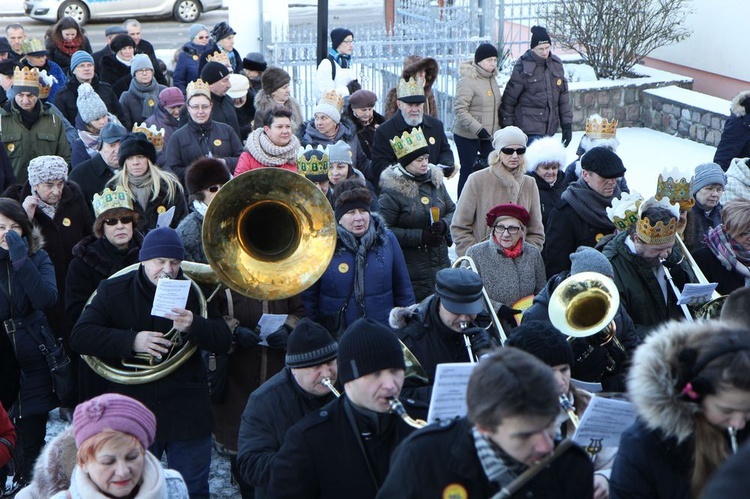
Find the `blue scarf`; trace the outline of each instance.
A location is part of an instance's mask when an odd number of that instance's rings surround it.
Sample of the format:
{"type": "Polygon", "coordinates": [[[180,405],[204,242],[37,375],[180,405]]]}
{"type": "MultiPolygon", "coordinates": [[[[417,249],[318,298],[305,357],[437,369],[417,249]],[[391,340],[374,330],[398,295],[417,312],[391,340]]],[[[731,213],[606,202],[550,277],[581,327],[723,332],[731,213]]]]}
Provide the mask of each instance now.
{"type": "Polygon", "coordinates": [[[335,49],[331,48],[329,51],[329,56],[333,58],[336,63],[342,68],[348,68],[350,64],[351,55],[338,53],[335,49]]]}

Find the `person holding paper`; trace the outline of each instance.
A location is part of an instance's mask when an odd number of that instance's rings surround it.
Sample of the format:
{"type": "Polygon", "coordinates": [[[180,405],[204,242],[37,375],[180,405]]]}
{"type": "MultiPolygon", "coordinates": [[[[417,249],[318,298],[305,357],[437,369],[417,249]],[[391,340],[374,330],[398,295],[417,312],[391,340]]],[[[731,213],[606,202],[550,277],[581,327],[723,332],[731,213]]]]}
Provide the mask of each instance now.
{"type": "Polygon", "coordinates": [[[750,330],[730,323],[725,324],[717,321],[692,323],[672,321],[653,332],[635,354],[628,384],[629,393],[639,418],[621,437],[619,451],[611,474],[610,491],[612,499],[715,497],[701,494],[708,480],[747,437],[747,422],[750,418],[750,330]]]}
{"type": "Polygon", "coordinates": [[[449,267],[448,247],[451,243],[449,229],[456,206],[447,191],[442,168],[429,163],[429,147],[421,128],[413,129],[391,138],[390,142],[398,162],[382,172],[380,180],[380,212],[388,226],[392,230],[402,249],[417,302],[432,294],[435,284],[435,275],[441,269],[449,267]]]}
{"type": "MultiPolygon", "coordinates": [[[[191,289],[185,305],[174,307],[164,318],[151,315],[158,283],[161,278],[184,280],[180,265],[184,255],[184,248],[174,229],[163,227],[151,231],[144,238],[139,255],[141,266],[136,270],[116,278],[102,281],[92,302],[85,308],[73,331],[71,345],[75,352],[100,358],[113,365],[140,352],[159,358],[167,353],[172,344],[163,334],[175,327],[182,337],[202,349],[219,354],[229,352],[233,334],[216,309],[209,302],[207,319],[200,316],[197,293],[191,289]]],[[[166,451],[170,466],[182,473],[192,498],[209,498],[208,476],[211,457],[211,436],[213,425],[206,372],[199,355],[193,355],[173,372],[157,380],[142,384],[121,384],[107,380],[107,391],[127,395],[140,401],[153,411],[159,423],[155,442],[149,449],[159,460],[166,451]]]]}
{"type": "MultiPolygon", "coordinates": [[[[466,417],[431,425],[413,434],[400,445],[393,456],[389,474],[377,497],[381,499],[408,499],[446,497],[490,498],[509,485],[532,466],[552,453],[560,442],[556,437],[559,387],[549,367],[531,355],[516,348],[503,348],[483,358],[474,370],[468,384],[466,400],[468,411],[466,417]]],[[[574,445],[559,455],[519,489],[512,497],[533,497],[539,499],[588,499],[593,497],[592,465],[585,451],[574,445]]]]}
{"type": "MultiPolygon", "coordinates": [[[[563,438],[571,438],[580,419],[586,410],[592,394],[571,384],[571,368],[574,364],[573,349],[563,334],[548,322],[530,321],[522,324],[511,333],[504,346],[518,348],[534,356],[552,368],[557,383],[560,400],[560,408],[557,421],[559,435],[563,438]],[[568,402],[563,406],[562,396],[568,402]],[[570,415],[569,410],[574,411],[574,416],[570,415]]],[[[593,457],[594,471],[594,499],[606,499],[609,494],[609,477],[617,448],[603,448],[593,457]]]]}

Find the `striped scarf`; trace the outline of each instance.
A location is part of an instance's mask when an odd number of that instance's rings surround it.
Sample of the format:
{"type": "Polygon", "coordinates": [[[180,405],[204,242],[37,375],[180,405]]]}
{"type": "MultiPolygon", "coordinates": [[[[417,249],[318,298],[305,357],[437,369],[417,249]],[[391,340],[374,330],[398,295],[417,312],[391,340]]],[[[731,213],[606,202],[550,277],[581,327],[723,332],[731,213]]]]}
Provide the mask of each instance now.
{"type": "Polygon", "coordinates": [[[745,278],[745,286],[750,286],[750,270],[747,265],[750,264],[750,251],[746,250],[727,233],[723,225],[709,229],[705,239],[707,246],[727,270],[736,272],[745,278]]]}
{"type": "Polygon", "coordinates": [[[480,433],[476,427],[472,427],[472,433],[478,458],[486,475],[490,482],[497,484],[501,488],[505,487],[521,474],[528,466],[517,462],[508,457],[501,449],[486,437],[480,433]]]}

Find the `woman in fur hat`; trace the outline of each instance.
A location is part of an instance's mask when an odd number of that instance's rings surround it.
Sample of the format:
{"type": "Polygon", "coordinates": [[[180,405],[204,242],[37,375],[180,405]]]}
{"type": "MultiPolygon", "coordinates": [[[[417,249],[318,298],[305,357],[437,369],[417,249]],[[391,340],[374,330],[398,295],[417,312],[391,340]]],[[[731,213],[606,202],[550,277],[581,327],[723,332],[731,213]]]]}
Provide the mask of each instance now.
{"type": "MultiPolygon", "coordinates": [[[[423,79],[424,85],[424,92],[426,99],[424,110],[424,114],[437,118],[438,112],[434,95],[432,91],[432,87],[437,78],[439,67],[436,60],[428,57],[424,58],[418,55],[410,55],[405,58],[401,77],[407,81],[414,77],[423,79]]],[[[390,89],[387,95],[385,103],[384,114],[386,120],[390,119],[398,109],[397,104],[397,88],[390,89]]]]}
{"type": "Polygon", "coordinates": [[[541,209],[542,213],[542,222],[546,230],[548,218],[551,211],[559,204],[560,198],[568,185],[563,168],[566,161],[566,152],[564,147],[559,141],[552,137],[545,137],[532,142],[527,151],[527,175],[535,180],[539,191],[541,209]]]}
{"type": "Polygon", "coordinates": [[[266,111],[272,107],[279,105],[288,108],[292,114],[291,120],[294,133],[302,125],[304,120],[300,106],[294,97],[291,96],[291,87],[290,89],[291,78],[285,70],[275,67],[270,67],[265,70],[261,76],[261,82],[262,88],[255,96],[255,116],[253,126],[255,130],[264,126],[263,121],[263,117],[266,111]]]}
{"type": "Polygon", "coordinates": [[[446,190],[442,168],[429,164],[429,151],[427,143],[420,131],[415,136],[415,147],[402,147],[401,137],[395,137],[392,146],[400,162],[383,171],[380,181],[381,193],[379,197],[380,213],[396,237],[403,252],[417,303],[434,293],[436,275],[439,270],[449,267],[448,247],[451,243],[449,229],[456,206],[446,190]]]}
{"type": "Polygon", "coordinates": [[[127,90],[131,77],[130,66],[135,54],[135,41],[129,36],[125,34],[121,34],[114,37],[110,44],[111,52],[102,56],[96,69],[96,74],[100,76],[101,81],[105,82],[110,84],[118,100],[123,92],[127,90]]]}
{"type": "Polygon", "coordinates": [[[745,425],[750,416],[750,330],[716,322],[687,323],[674,321],[664,325],[647,337],[643,345],[635,352],[628,383],[628,391],[639,418],[621,437],[619,451],[611,474],[610,493],[612,498],[699,498],[708,479],[746,437],[745,425]]]}

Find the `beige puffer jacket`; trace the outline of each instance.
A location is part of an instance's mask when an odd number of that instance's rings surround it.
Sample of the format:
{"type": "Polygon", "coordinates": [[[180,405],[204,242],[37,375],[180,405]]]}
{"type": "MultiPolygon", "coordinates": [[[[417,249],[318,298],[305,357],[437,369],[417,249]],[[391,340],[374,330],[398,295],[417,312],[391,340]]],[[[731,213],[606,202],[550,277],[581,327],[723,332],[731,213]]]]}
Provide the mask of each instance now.
{"type": "Polygon", "coordinates": [[[483,126],[491,136],[501,127],[498,112],[501,100],[501,93],[497,81],[497,68],[490,73],[480,67],[472,61],[461,62],[460,71],[461,78],[457,85],[454,106],[455,119],[453,133],[465,138],[476,139],[478,133],[483,126]]]}

